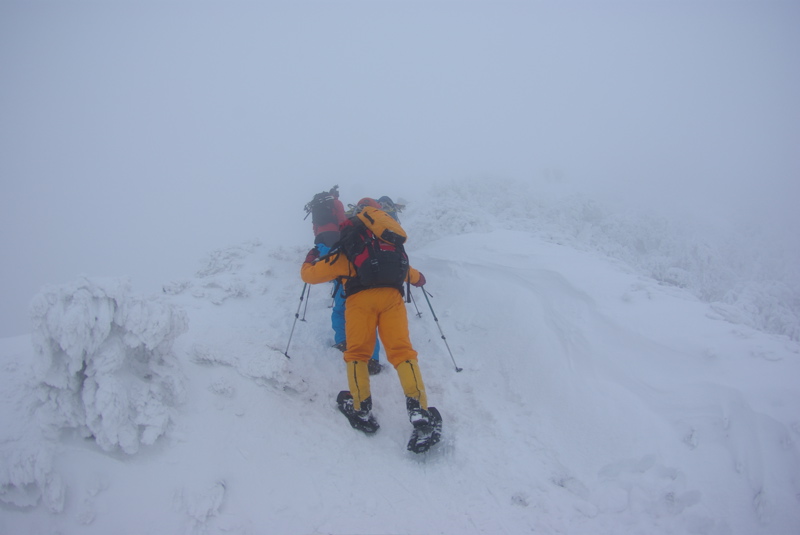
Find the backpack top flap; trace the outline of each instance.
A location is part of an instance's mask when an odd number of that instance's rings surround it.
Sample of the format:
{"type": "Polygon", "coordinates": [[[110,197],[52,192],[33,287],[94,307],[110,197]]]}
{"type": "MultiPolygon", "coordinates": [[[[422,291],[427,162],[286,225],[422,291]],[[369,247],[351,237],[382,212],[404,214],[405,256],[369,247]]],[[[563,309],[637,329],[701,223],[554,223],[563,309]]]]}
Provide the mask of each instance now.
{"type": "Polygon", "coordinates": [[[403,245],[408,237],[404,230],[397,221],[388,214],[381,210],[368,206],[361,210],[357,215],[358,219],[381,240],[394,245],[403,245]]]}

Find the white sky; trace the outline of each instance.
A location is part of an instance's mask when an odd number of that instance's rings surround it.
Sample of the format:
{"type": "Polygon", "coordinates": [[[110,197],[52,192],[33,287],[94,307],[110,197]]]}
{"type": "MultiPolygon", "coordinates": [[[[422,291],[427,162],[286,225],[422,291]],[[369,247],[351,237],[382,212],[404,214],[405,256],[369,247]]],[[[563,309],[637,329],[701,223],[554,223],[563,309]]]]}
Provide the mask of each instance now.
{"type": "Polygon", "coordinates": [[[339,183],[347,203],[366,195],[423,196],[433,182],[478,176],[498,176],[530,180],[556,168],[574,188],[610,199],[621,196],[662,208],[707,211],[716,222],[763,218],[797,231],[800,174],[800,3],[796,2],[455,2],[34,2],[5,0],[0,11],[0,337],[28,332],[27,304],[42,284],[67,282],[80,274],[132,276],[135,287],[151,292],[172,278],[191,275],[204,253],[251,238],[294,244],[312,240],[301,208],[313,193],[339,183]]]}

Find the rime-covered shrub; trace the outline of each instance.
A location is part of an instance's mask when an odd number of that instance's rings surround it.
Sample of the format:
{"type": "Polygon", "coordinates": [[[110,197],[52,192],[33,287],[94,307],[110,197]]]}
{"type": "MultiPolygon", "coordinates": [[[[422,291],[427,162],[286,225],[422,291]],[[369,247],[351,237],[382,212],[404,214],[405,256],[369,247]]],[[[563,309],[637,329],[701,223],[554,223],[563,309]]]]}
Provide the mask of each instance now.
{"type": "Polygon", "coordinates": [[[81,278],[72,283],[45,287],[32,301],[33,341],[36,354],[35,371],[39,383],[38,392],[42,404],[38,412],[45,424],[60,428],[73,428],[94,439],[101,448],[110,451],[118,448],[129,454],[135,454],[142,444],[149,445],[166,432],[172,419],[172,410],[182,399],[184,392],[182,375],[171,353],[173,341],[189,328],[185,311],[156,299],[130,295],[130,283],[125,279],[81,278]]]}

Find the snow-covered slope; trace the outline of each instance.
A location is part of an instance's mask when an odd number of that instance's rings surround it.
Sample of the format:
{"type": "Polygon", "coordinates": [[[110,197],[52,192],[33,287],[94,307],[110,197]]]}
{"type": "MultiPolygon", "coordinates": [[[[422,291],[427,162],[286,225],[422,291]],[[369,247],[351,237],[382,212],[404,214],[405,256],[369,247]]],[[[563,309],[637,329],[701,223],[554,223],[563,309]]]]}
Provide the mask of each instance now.
{"type": "Polygon", "coordinates": [[[420,457],[404,450],[410,429],[395,371],[388,369],[372,378],[376,413],[382,427],[376,437],[356,433],[335,409],[335,394],[346,387],[341,354],[331,347],[329,285],[314,286],[306,302],[298,273],[306,247],[275,248],[265,238],[211,253],[195,276],[165,284],[163,295],[144,298],[126,290],[125,280],[91,279],[45,289],[34,302],[34,344],[26,336],[1,341],[0,533],[114,534],[171,533],[651,533],[741,534],[794,534],[800,530],[800,347],[790,336],[753,328],[757,321],[734,321],[733,305],[703,302],[688,282],[695,274],[685,263],[683,287],[658,280],[643,266],[653,259],[643,253],[638,264],[598,245],[598,211],[556,209],[509,196],[505,205],[487,203],[485,192],[443,194],[436,202],[408,209],[411,263],[425,274],[439,326],[419,290],[408,307],[413,342],[419,352],[431,403],[443,412],[445,440],[420,457]],[[595,221],[593,239],[564,222],[595,221]],[[461,372],[458,374],[441,335],[440,326],[461,372]]]}

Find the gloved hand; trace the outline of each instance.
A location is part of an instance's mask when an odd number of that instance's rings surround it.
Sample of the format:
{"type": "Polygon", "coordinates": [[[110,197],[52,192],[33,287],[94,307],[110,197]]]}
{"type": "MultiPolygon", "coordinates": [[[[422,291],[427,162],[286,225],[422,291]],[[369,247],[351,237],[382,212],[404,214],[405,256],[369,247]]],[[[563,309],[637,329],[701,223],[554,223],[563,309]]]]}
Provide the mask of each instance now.
{"type": "Polygon", "coordinates": [[[312,263],[319,259],[320,254],[318,249],[314,246],[308,253],[305,259],[304,263],[312,263]]]}
{"type": "Polygon", "coordinates": [[[426,280],[423,274],[420,271],[418,281],[415,283],[410,283],[414,286],[417,287],[421,287],[425,285],[426,284],[426,280]]]}

